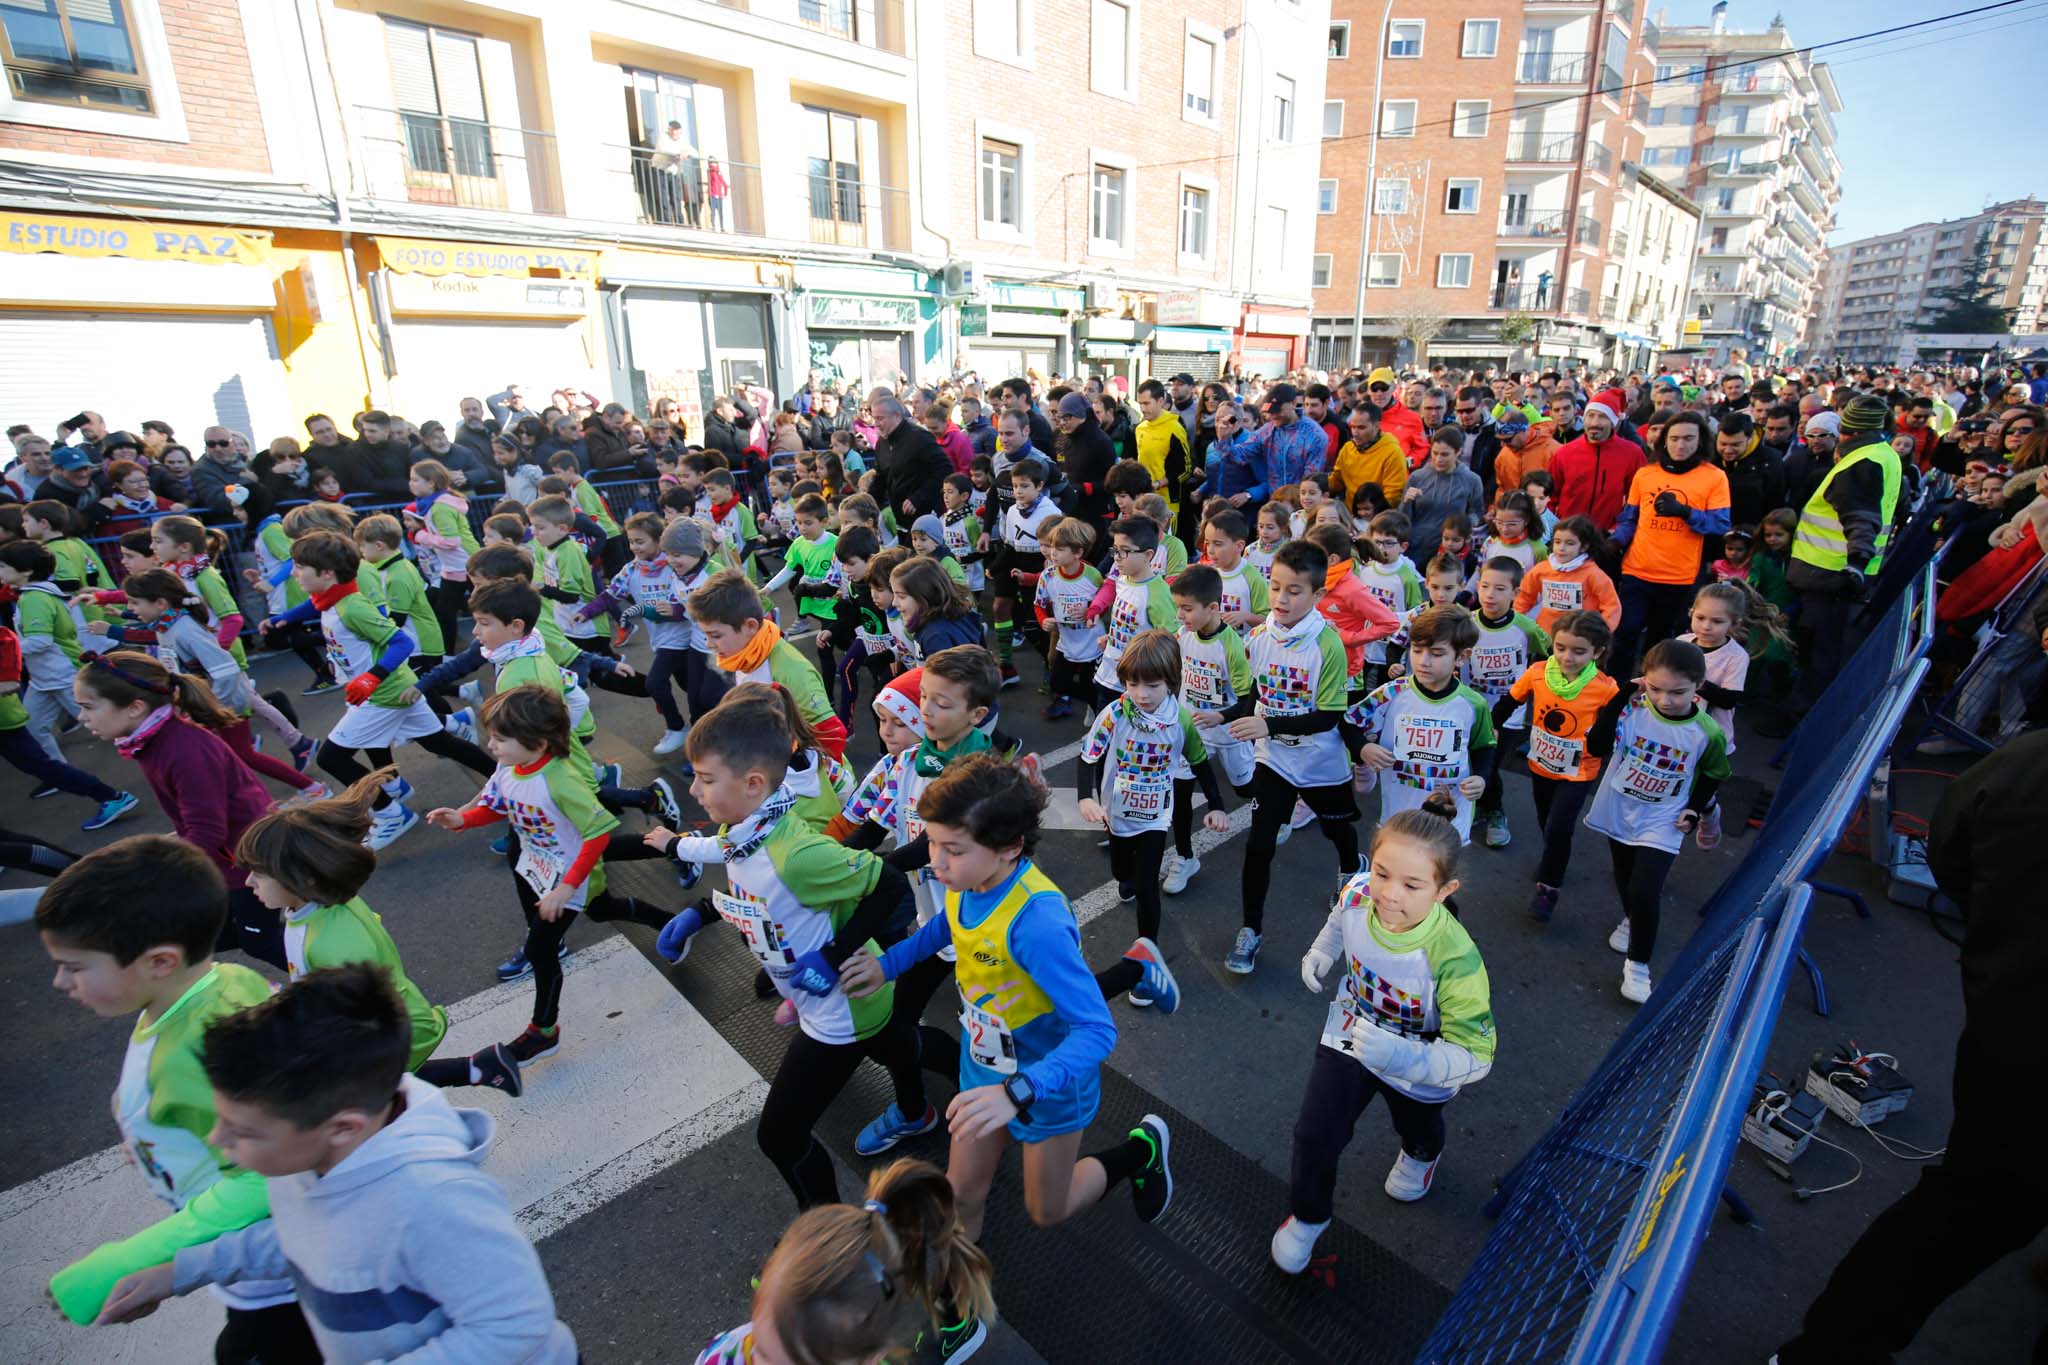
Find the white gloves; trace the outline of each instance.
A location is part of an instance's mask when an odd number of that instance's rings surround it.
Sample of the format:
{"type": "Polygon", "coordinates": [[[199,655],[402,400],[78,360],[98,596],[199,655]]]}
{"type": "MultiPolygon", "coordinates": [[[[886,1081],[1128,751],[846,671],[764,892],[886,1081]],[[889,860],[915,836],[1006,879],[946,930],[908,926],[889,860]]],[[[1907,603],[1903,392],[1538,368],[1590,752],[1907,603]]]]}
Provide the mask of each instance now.
{"type": "Polygon", "coordinates": [[[1335,960],[1331,955],[1311,947],[1302,959],[1301,968],[1301,979],[1311,993],[1321,995],[1325,988],[1323,979],[1335,964],[1335,960]]]}
{"type": "Polygon", "coordinates": [[[1491,1062],[1482,1061],[1467,1048],[1440,1038],[1430,1043],[1419,1039],[1407,1039],[1379,1026],[1370,1017],[1360,1016],[1350,1029],[1356,1057],[1362,1065],[1386,1077],[1441,1088],[1456,1088],[1483,1078],[1490,1072],[1491,1062]]]}

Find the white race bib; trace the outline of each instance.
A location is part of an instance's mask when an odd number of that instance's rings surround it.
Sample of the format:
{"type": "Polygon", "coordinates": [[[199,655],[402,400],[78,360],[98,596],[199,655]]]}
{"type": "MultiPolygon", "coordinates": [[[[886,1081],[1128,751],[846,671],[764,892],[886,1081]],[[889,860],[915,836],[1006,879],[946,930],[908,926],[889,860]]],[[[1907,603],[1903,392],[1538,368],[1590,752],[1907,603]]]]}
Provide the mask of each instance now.
{"type": "Polygon", "coordinates": [[[1532,768],[1556,777],[1576,777],[1585,748],[1582,740],[1554,735],[1532,726],[1529,741],[1529,761],[1532,768]]]}
{"type": "Polygon", "coordinates": [[[1116,812],[1124,818],[1136,823],[1150,824],[1164,819],[1169,810],[1173,787],[1171,773],[1162,773],[1141,775],[1119,774],[1114,781],[1113,799],[1116,812]]]}
{"type": "Polygon", "coordinates": [[[1583,584],[1577,580],[1547,578],[1541,583],[1540,608],[1544,611],[1573,611],[1582,608],[1584,595],[1583,584]]]}
{"type": "Polygon", "coordinates": [[[749,951],[773,974],[789,975],[792,970],[793,957],[780,924],[768,916],[765,903],[714,891],[711,899],[720,916],[742,933],[749,951]]]}
{"type": "Polygon", "coordinates": [[[963,1001],[960,1019],[962,1044],[974,1062],[985,1069],[1006,1076],[1016,1073],[1018,1066],[1014,1035],[999,1015],[963,1001]]]}

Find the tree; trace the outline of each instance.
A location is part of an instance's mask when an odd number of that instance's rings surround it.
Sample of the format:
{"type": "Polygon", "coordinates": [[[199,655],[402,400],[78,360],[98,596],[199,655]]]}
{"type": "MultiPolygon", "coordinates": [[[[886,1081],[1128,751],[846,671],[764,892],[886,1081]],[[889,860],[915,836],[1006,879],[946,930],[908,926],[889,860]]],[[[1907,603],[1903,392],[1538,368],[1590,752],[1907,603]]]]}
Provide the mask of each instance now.
{"type": "Polygon", "coordinates": [[[1410,343],[1413,351],[1412,363],[1418,370],[1427,366],[1427,345],[1445,329],[1447,319],[1440,311],[1419,306],[1392,316],[1390,320],[1394,323],[1397,335],[1410,343]]]}
{"type": "Polygon", "coordinates": [[[1979,232],[1957,282],[1932,291],[1935,311],[1919,325],[1927,330],[1942,333],[2000,334],[2010,333],[2015,311],[2004,307],[1996,300],[2000,289],[1990,278],[1989,233],[1979,232]]]}
{"type": "Polygon", "coordinates": [[[1524,344],[1536,335],[1536,322],[1528,313],[1516,312],[1503,317],[1498,325],[1497,333],[1500,341],[1511,349],[1513,362],[1519,363],[1523,352],[1524,344]]]}

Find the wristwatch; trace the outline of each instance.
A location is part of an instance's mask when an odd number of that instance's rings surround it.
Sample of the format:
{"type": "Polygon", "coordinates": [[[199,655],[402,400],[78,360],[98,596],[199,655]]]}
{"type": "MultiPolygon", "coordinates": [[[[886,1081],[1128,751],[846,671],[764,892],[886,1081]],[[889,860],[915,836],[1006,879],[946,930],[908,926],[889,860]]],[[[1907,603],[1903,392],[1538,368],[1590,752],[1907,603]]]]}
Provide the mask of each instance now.
{"type": "Polygon", "coordinates": [[[1035,1090],[1026,1076],[1019,1073],[1010,1075],[1002,1082],[1001,1089],[1014,1105],[1020,1118],[1026,1116],[1035,1099],[1035,1090]]]}

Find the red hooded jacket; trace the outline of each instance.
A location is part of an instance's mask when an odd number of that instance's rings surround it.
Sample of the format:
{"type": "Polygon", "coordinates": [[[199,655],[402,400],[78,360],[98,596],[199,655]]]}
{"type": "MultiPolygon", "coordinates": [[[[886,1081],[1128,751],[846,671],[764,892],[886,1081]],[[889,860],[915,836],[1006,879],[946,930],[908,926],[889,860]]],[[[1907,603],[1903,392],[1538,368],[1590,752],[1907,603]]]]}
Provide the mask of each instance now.
{"type": "MultiPolygon", "coordinates": [[[[1551,504],[1560,520],[1576,515],[1587,515],[1603,533],[1612,531],[1626,501],[1628,485],[1635,471],[1648,462],[1641,445],[1618,434],[1618,421],[1616,434],[1597,444],[1584,434],[1558,448],[1549,461],[1549,472],[1554,482],[1551,504]]],[[[1619,390],[1607,390],[1595,398],[1619,415],[1626,402],[1619,390]]]]}
{"type": "Polygon", "coordinates": [[[1395,398],[1384,407],[1381,418],[1381,430],[1400,442],[1411,468],[1419,467],[1428,454],[1429,440],[1419,414],[1395,398]]]}

